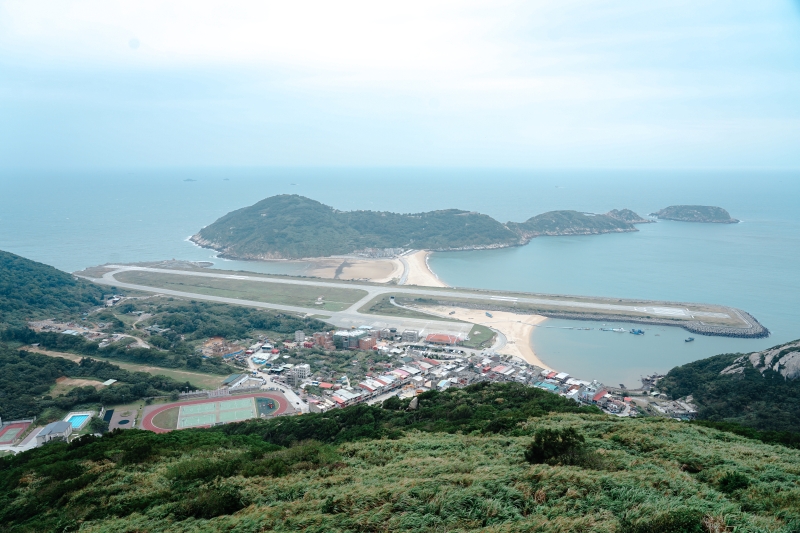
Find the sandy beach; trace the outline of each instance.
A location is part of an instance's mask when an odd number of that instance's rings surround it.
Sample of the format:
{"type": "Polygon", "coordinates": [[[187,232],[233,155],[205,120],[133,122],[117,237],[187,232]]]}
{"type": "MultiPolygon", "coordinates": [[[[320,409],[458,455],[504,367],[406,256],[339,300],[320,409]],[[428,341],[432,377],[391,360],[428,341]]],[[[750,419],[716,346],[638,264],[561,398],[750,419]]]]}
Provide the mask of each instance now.
{"type": "Polygon", "coordinates": [[[428,266],[427,259],[432,252],[422,250],[405,256],[404,257],[409,267],[406,285],[411,285],[437,287],[448,287],[448,285],[441,281],[432,271],[428,266]]]}
{"type": "Polygon", "coordinates": [[[339,257],[329,257],[297,261],[309,265],[305,275],[329,279],[368,281],[378,283],[387,283],[393,280],[399,280],[403,274],[404,267],[400,259],[370,259],[339,257]]]}
{"type": "Polygon", "coordinates": [[[546,320],[543,316],[531,314],[520,314],[498,311],[488,311],[494,316],[490,319],[486,314],[487,310],[447,306],[419,306],[420,309],[445,317],[455,318],[494,329],[505,335],[507,342],[505,346],[497,351],[497,353],[519,357],[530,364],[545,368],[552,368],[540,360],[535,353],[530,340],[534,327],[546,320]],[[450,311],[456,311],[455,315],[450,315],[450,311]]]}

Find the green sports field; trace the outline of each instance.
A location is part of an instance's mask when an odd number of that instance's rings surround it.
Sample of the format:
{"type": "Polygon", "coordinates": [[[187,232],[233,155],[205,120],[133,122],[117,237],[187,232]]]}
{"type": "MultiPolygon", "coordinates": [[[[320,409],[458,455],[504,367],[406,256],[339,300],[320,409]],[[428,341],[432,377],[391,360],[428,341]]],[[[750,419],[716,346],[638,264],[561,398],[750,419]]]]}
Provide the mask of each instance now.
{"type": "Polygon", "coordinates": [[[193,427],[213,425],[217,423],[224,423],[245,420],[256,417],[257,410],[254,398],[242,398],[244,399],[223,400],[198,404],[180,406],[177,428],[180,429],[193,427]]]}

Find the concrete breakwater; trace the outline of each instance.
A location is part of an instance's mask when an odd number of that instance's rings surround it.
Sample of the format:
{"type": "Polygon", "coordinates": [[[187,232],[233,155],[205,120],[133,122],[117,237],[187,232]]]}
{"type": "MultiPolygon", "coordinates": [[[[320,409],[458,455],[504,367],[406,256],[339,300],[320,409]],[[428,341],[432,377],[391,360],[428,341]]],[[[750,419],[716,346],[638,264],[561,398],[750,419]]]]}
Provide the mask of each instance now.
{"type": "MultiPolygon", "coordinates": [[[[596,313],[585,313],[529,309],[531,308],[521,309],[505,305],[458,302],[459,307],[510,312],[518,314],[528,314],[532,313],[551,318],[574,320],[610,322],[622,322],[653,325],[680,327],[694,334],[708,336],[716,336],[736,338],[767,338],[770,334],[769,330],[758,322],[753,316],[743,310],[727,308],[749,325],[741,328],[728,326],[706,324],[700,321],[685,321],[661,318],[649,318],[596,313]]],[[[448,301],[437,301],[437,305],[451,306],[454,302],[448,301]]]]}

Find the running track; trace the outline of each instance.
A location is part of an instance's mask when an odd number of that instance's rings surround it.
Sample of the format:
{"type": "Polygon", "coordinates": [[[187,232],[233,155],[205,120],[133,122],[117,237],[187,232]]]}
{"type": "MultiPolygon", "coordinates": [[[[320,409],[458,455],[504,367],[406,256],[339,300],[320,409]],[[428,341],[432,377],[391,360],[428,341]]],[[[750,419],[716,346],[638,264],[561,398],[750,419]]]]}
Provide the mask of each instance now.
{"type": "MultiPolygon", "coordinates": [[[[278,402],[278,410],[273,413],[273,416],[283,414],[288,410],[289,402],[281,393],[266,392],[264,393],[258,393],[242,395],[234,395],[209,399],[172,403],[161,406],[144,415],[140,428],[157,433],[165,433],[173,430],[161,428],[154,425],[152,421],[156,415],[171,408],[179,406],[211,403],[233,399],[240,399],[258,397],[270,398],[278,402]]],[[[195,426],[198,427],[211,427],[209,426],[195,426]]]]}

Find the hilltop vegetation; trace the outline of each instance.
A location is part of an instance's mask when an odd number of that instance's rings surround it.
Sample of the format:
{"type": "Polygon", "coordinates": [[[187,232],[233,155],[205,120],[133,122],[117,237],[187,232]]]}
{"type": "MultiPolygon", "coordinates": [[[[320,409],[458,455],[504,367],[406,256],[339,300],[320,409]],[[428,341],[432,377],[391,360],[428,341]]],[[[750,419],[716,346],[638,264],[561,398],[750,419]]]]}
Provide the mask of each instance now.
{"type": "Polygon", "coordinates": [[[534,217],[525,222],[503,224],[486,215],[454,209],[412,214],[366,211],[339,211],[314,200],[296,195],[277,195],[225,215],[193,236],[192,240],[199,245],[217,250],[225,256],[247,259],[268,259],[317,257],[351,253],[371,249],[404,248],[447,250],[493,248],[525,244],[530,238],[541,235],[592,234],[635,230],[633,225],[621,219],[605,215],[588,215],[572,211],[556,211],[534,217]]]}
{"type": "Polygon", "coordinates": [[[53,315],[79,313],[101,304],[104,290],[99,286],[74,277],[53,267],[27,259],[5,251],[0,251],[0,328],[10,324],[19,325],[34,319],[47,318],[53,315]]]}
{"type": "Polygon", "coordinates": [[[714,206],[684,205],[675,205],[662,209],[657,212],[652,214],[660,219],[692,222],[715,223],[736,223],[740,220],[733,219],[725,209],[714,206]]]}
{"type": "Polygon", "coordinates": [[[516,231],[525,238],[530,238],[538,236],[577,235],[585,235],[637,231],[633,225],[621,219],[606,215],[591,215],[575,211],[551,211],[533,217],[522,223],[509,223],[509,227],[516,231]]]}
{"type": "Polygon", "coordinates": [[[736,531],[789,533],[800,527],[800,451],[763,444],[711,429],[660,419],[628,420],[590,413],[563,413],[568,401],[538,390],[519,400],[520,385],[482,385],[420,396],[420,410],[405,412],[403,404],[384,409],[362,406],[327,413],[160,434],[132,430],[115,432],[99,439],[88,436],[70,444],[56,443],[0,461],[0,519],[8,532],[69,531],[305,531],[309,532],[354,531],[526,531],[549,532],[582,531],[635,533],[736,531]],[[512,425],[490,425],[514,412],[512,425]]]}
{"type": "Polygon", "coordinates": [[[657,385],[675,399],[690,396],[698,408],[698,418],[720,422],[731,422],[763,430],[800,432],[800,340],[748,355],[738,354],[722,354],[673,368],[657,385]]]}

